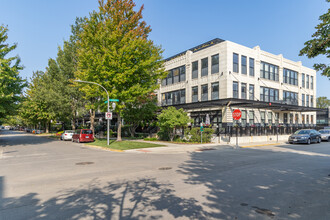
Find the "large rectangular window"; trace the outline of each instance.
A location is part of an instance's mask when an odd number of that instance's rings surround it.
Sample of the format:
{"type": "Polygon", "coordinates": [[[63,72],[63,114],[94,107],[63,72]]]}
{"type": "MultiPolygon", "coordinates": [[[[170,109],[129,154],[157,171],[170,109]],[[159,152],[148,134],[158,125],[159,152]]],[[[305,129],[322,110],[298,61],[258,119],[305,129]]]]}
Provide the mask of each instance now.
{"type": "Polygon", "coordinates": [[[180,82],[182,82],[186,80],[186,70],[185,66],[181,66],[180,68],[179,66],[180,78],[180,82]]]}
{"type": "Polygon", "coordinates": [[[309,75],[306,75],[306,88],[309,89],[309,75]]]}
{"type": "Polygon", "coordinates": [[[244,128],[246,126],[247,120],[247,114],[246,110],[242,110],[241,113],[241,124],[244,128]]]}
{"type": "Polygon", "coordinates": [[[302,73],[302,88],[305,88],[305,75],[306,74],[302,73]]]}
{"type": "Polygon", "coordinates": [[[211,74],[218,73],[219,73],[219,54],[215,54],[217,55],[213,55],[211,58],[211,74]]]}
{"type": "Polygon", "coordinates": [[[306,95],[306,107],[310,107],[309,104],[309,95],[306,95]]]}
{"type": "Polygon", "coordinates": [[[170,85],[175,83],[182,82],[186,80],[185,71],[185,66],[181,66],[170,70],[168,70],[168,74],[166,78],[162,80],[162,86],[170,85]]]}
{"type": "Polygon", "coordinates": [[[302,94],[302,106],[305,106],[305,94],[302,94]]]}
{"type": "Polygon", "coordinates": [[[314,88],[313,83],[313,76],[310,76],[310,82],[311,80],[310,85],[310,89],[313,89],[314,88]]]}
{"type": "Polygon", "coordinates": [[[208,74],[208,58],[205,58],[201,60],[201,76],[204,77],[202,76],[207,76],[208,74]]]}
{"type": "Polygon", "coordinates": [[[283,71],[283,82],[289,84],[298,86],[298,73],[295,71],[294,71],[287,69],[284,68],[283,71]]]}
{"type": "Polygon", "coordinates": [[[179,69],[177,68],[175,69],[173,69],[173,83],[178,83],[179,81],[180,74],[179,73],[179,69]]]}
{"type": "Polygon", "coordinates": [[[288,113],[284,113],[283,116],[283,120],[284,124],[287,124],[288,122],[288,113]]]}
{"type": "Polygon", "coordinates": [[[233,72],[234,72],[238,73],[239,67],[239,55],[235,53],[233,53],[233,72]]]}
{"type": "Polygon", "coordinates": [[[247,99],[247,84],[245,83],[241,83],[241,99],[247,99]]]}
{"type": "Polygon", "coordinates": [[[266,79],[268,79],[274,81],[279,81],[279,73],[278,71],[279,67],[275,65],[271,64],[261,61],[260,68],[260,77],[266,79]]]}
{"type": "Polygon", "coordinates": [[[249,123],[250,127],[252,125],[254,125],[254,111],[250,110],[252,111],[249,111],[249,116],[248,114],[249,119],[249,123]]]}
{"type": "Polygon", "coordinates": [[[184,104],[186,100],[185,95],[185,89],[181,90],[178,90],[165,93],[162,94],[162,105],[169,105],[184,104]]]}
{"type": "Polygon", "coordinates": [[[273,119],[272,115],[273,117],[272,112],[268,112],[268,123],[270,126],[273,122],[272,117],[273,119]]]}
{"type": "Polygon", "coordinates": [[[311,94],[310,98],[311,96],[310,107],[314,107],[314,103],[313,105],[314,101],[313,96],[311,94]]]}
{"type": "Polygon", "coordinates": [[[275,113],[275,124],[278,125],[279,125],[279,113],[275,113]]]}
{"type": "Polygon", "coordinates": [[[250,100],[254,100],[254,85],[250,84],[249,87],[249,98],[250,100]]]}
{"type": "Polygon", "coordinates": [[[288,91],[283,91],[283,99],[287,104],[294,105],[298,105],[298,93],[296,93],[288,91]]]}
{"type": "Polygon", "coordinates": [[[196,87],[192,87],[192,102],[198,102],[198,86],[194,86],[196,87]]]}
{"type": "Polygon", "coordinates": [[[192,79],[198,78],[198,61],[196,61],[192,63],[192,79]]]}
{"type": "Polygon", "coordinates": [[[260,101],[270,102],[274,101],[278,101],[279,99],[279,90],[277,89],[270,88],[264,87],[260,87],[260,101]]]}
{"type": "Polygon", "coordinates": [[[290,113],[290,120],[289,118],[290,121],[291,126],[293,123],[293,115],[294,114],[290,113]]]}
{"type": "Polygon", "coordinates": [[[173,84],[173,70],[170,70],[168,75],[167,78],[167,85],[169,85],[173,84]]]}
{"type": "Polygon", "coordinates": [[[238,98],[238,82],[235,82],[234,80],[233,85],[233,98],[238,98]]]}
{"type": "Polygon", "coordinates": [[[249,58],[249,74],[250,76],[254,76],[254,59],[253,58],[249,58]]]}
{"type": "Polygon", "coordinates": [[[261,111],[260,113],[261,121],[261,125],[264,126],[265,122],[265,111],[261,111]]]}
{"type": "Polygon", "coordinates": [[[212,83],[211,86],[211,91],[212,89],[211,94],[211,100],[215,100],[219,99],[219,84],[217,81],[216,83],[212,83]]]}
{"type": "Polygon", "coordinates": [[[208,85],[206,84],[204,85],[202,85],[201,88],[201,93],[202,91],[201,96],[201,101],[207,101],[208,99],[208,85]]]}
{"type": "Polygon", "coordinates": [[[243,74],[247,74],[247,57],[242,55],[241,58],[241,73],[243,74]]]}

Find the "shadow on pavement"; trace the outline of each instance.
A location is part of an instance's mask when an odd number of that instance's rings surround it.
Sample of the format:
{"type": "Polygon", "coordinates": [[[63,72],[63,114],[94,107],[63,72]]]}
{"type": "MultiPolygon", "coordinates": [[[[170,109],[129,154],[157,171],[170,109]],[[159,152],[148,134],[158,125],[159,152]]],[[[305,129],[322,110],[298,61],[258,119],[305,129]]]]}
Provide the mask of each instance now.
{"type": "Polygon", "coordinates": [[[218,153],[211,152],[197,153],[191,153],[191,159],[180,166],[178,172],[186,176],[185,183],[193,185],[202,185],[207,187],[207,195],[205,195],[206,202],[203,203],[204,215],[209,219],[275,219],[318,219],[330,219],[330,213],[328,208],[330,207],[330,167],[329,158],[317,156],[303,155],[288,153],[266,151],[251,149],[240,149],[236,150],[219,151],[218,153]],[[314,167],[323,168],[315,170],[314,167]]]}
{"type": "Polygon", "coordinates": [[[2,131],[0,134],[0,146],[2,147],[20,145],[32,145],[48,143],[57,141],[57,140],[49,138],[42,136],[36,136],[29,133],[22,132],[8,131],[2,131]]]}
{"type": "Polygon", "coordinates": [[[40,201],[37,194],[33,193],[17,198],[2,198],[0,209],[0,219],[170,219],[184,217],[191,219],[206,219],[203,213],[202,207],[198,205],[196,200],[192,198],[183,198],[176,196],[172,185],[167,183],[160,183],[153,179],[140,179],[136,181],[111,182],[101,187],[97,180],[93,181],[77,190],[67,190],[59,193],[59,196],[50,199],[46,201],[40,201]]]}

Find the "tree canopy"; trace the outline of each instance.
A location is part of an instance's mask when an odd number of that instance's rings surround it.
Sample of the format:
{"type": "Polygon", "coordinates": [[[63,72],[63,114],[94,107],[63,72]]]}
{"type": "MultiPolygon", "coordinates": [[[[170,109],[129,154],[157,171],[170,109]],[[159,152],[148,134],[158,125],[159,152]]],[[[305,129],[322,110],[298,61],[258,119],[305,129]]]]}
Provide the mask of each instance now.
{"type": "MultiPolygon", "coordinates": [[[[312,35],[312,39],[304,43],[305,47],[300,51],[300,56],[305,55],[309,58],[313,58],[320,55],[325,55],[329,60],[330,56],[330,7],[327,12],[319,17],[319,20],[322,22],[316,26],[316,32],[312,35]]],[[[322,72],[321,74],[330,78],[330,68],[329,64],[319,63],[315,63],[314,66],[315,70],[319,71],[323,71],[322,72]]],[[[330,2],[330,0],[325,1],[330,2]]]]}
{"type": "Polygon", "coordinates": [[[6,42],[8,39],[8,28],[0,25],[0,120],[9,115],[12,115],[16,112],[19,101],[21,101],[22,97],[21,95],[22,91],[26,84],[24,80],[19,76],[19,71],[24,68],[20,65],[21,60],[18,56],[8,57],[8,54],[16,49],[17,44],[10,45],[6,42]]]}
{"type": "Polygon", "coordinates": [[[318,108],[326,108],[330,107],[330,100],[326,97],[318,97],[316,101],[317,107],[318,108]]]}
{"type": "MultiPolygon", "coordinates": [[[[145,21],[142,21],[142,14],[143,6],[137,11],[134,10],[135,4],[132,0],[99,0],[99,11],[90,13],[90,17],[85,20],[78,41],[78,68],[75,77],[81,80],[93,82],[100,84],[107,89],[111,98],[115,98],[120,100],[116,108],[118,119],[118,123],[117,140],[121,141],[121,117],[122,111],[126,104],[131,103],[135,103],[140,99],[147,96],[158,88],[157,80],[166,76],[166,74],[162,67],[162,51],[160,47],[155,45],[148,37],[151,30],[150,26],[147,26],[145,21]]],[[[94,85],[86,84],[82,89],[88,98],[97,97],[101,94],[106,101],[106,93],[100,88],[94,85]]]]}

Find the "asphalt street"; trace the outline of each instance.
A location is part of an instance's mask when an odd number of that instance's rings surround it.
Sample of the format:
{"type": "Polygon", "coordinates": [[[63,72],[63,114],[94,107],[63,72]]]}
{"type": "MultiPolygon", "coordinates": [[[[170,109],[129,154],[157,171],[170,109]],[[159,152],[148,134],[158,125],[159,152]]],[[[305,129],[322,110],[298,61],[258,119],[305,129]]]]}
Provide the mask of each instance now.
{"type": "Polygon", "coordinates": [[[330,220],[330,143],[324,141],[320,144],[298,145],[261,146],[237,149],[229,146],[213,146],[201,151],[182,151],[168,152],[164,150],[158,153],[144,152],[111,152],[75,143],[59,141],[20,132],[0,131],[0,219],[137,219],[305,219],[330,220]]]}

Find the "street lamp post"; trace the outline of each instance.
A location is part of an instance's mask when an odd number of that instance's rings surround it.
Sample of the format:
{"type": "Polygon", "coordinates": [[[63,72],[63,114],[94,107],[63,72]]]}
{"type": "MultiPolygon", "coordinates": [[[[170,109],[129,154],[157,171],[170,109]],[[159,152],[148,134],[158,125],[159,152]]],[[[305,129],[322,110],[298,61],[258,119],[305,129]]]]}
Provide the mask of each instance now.
{"type": "MultiPolygon", "coordinates": [[[[78,80],[73,80],[76,82],[88,83],[97,85],[104,89],[106,91],[107,97],[107,112],[111,111],[110,110],[109,105],[109,94],[107,90],[101,85],[97,83],[93,82],[78,80]]],[[[110,145],[109,136],[110,138],[109,134],[110,126],[110,119],[107,119],[107,145],[110,145]]]]}

